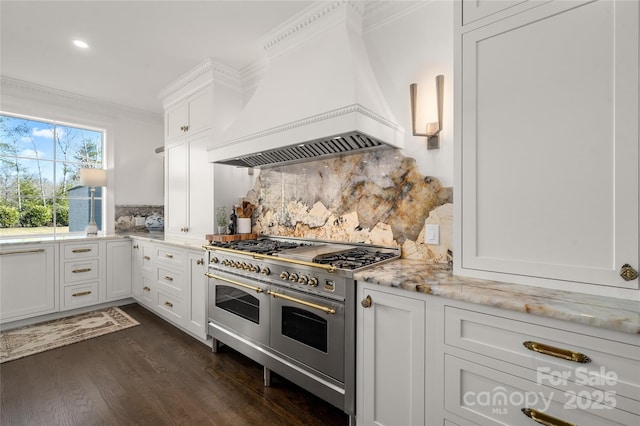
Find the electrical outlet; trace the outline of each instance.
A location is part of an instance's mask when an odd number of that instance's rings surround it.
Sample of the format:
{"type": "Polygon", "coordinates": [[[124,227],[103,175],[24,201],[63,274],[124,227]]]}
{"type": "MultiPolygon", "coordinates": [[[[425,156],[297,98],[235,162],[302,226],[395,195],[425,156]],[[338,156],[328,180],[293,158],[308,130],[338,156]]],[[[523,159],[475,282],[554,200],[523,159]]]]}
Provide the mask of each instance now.
{"type": "Polygon", "coordinates": [[[140,216],[136,216],[135,219],[135,226],[145,226],[145,218],[140,216]]]}
{"type": "Polygon", "coordinates": [[[425,237],[425,243],[428,244],[435,245],[439,245],[439,225],[437,224],[426,224],[425,237]]]}

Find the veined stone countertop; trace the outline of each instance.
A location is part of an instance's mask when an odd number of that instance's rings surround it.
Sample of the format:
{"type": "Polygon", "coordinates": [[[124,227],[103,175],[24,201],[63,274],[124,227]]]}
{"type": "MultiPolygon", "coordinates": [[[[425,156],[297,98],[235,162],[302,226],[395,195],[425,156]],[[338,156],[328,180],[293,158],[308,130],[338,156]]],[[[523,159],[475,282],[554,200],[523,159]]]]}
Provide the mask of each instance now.
{"type": "Polygon", "coordinates": [[[393,287],[474,303],[558,319],[629,333],[640,334],[640,302],[629,300],[514,284],[456,276],[445,265],[427,264],[423,261],[402,259],[379,265],[354,274],[354,279],[358,281],[393,287]]]}

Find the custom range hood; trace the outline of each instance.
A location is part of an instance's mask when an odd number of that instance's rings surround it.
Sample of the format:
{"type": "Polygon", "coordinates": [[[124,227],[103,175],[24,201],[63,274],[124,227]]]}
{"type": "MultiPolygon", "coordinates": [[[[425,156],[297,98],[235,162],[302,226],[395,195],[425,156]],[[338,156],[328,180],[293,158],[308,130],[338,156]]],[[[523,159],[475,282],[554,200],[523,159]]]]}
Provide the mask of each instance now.
{"type": "Polygon", "coordinates": [[[217,143],[208,153],[210,162],[257,168],[305,161],[378,149],[403,147],[403,130],[397,124],[382,94],[372,70],[362,36],[362,23],[364,2],[337,1],[332,3],[322,2],[313,9],[309,9],[277,28],[263,43],[269,58],[267,69],[249,102],[217,143]]]}

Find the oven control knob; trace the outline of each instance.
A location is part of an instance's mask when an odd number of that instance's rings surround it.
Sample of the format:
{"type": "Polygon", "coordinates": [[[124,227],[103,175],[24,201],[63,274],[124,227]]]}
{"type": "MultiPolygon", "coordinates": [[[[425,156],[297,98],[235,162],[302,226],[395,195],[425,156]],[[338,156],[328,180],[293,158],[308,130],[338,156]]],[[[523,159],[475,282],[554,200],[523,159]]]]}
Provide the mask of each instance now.
{"type": "Polygon", "coordinates": [[[290,273],[289,280],[293,282],[294,282],[298,281],[298,277],[299,278],[297,274],[293,273],[291,275],[290,273]]]}
{"type": "Polygon", "coordinates": [[[313,277],[311,279],[310,277],[308,284],[312,287],[316,287],[318,286],[318,282],[317,278],[313,277]]]}
{"type": "Polygon", "coordinates": [[[219,262],[219,259],[216,257],[212,257],[210,260],[211,262],[215,264],[219,262]]]}
{"type": "Polygon", "coordinates": [[[256,273],[260,271],[260,268],[259,267],[255,265],[251,265],[250,267],[250,271],[256,273]]]}
{"type": "Polygon", "coordinates": [[[267,267],[263,267],[261,271],[260,272],[264,275],[270,275],[270,269],[267,267]]]}
{"type": "Polygon", "coordinates": [[[280,275],[280,278],[283,280],[287,280],[289,277],[289,273],[287,271],[283,271],[280,275]]]}
{"type": "Polygon", "coordinates": [[[250,265],[243,262],[242,262],[240,266],[241,268],[241,269],[245,270],[249,270],[250,269],[250,265]]]}
{"type": "Polygon", "coordinates": [[[224,266],[228,266],[229,265],[229,261],[225,259],[226,260],[224,260],[220,263],[224,266]]]}
{"type": "Polygon", "coordinates": [[[298,283],[305,285],[307,284],[309,280],[307,276],[305,275],[301,275],[298,280],[298,283]]]}

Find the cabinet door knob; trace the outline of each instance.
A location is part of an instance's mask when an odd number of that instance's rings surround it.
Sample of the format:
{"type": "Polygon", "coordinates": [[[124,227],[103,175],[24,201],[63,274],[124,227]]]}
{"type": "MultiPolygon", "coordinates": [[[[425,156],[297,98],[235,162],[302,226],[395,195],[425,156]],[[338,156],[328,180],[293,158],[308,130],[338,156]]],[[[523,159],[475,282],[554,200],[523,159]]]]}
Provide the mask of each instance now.
{"type": "Polygon", "coordinates": [[[628,264],[624,264],[621,269],[620,274],[621,277],[626,281],[630,281],[634,280],[639,277],[638,276],[638,272],[632,267],[628,264]]]}
{"type": "Polygon", "coordinates": [[[365,308],[367,308],[371,307],[372,304],[372,300],[370,296],[368,294],[365,299],[361,301],[361,305],[365,308]]]}
{"type": "Polygon", "coordinates": [[[204,260],[202,259],[198,259],[196,262],[197,265],[202,265],[204,264],[204,260]]]}

